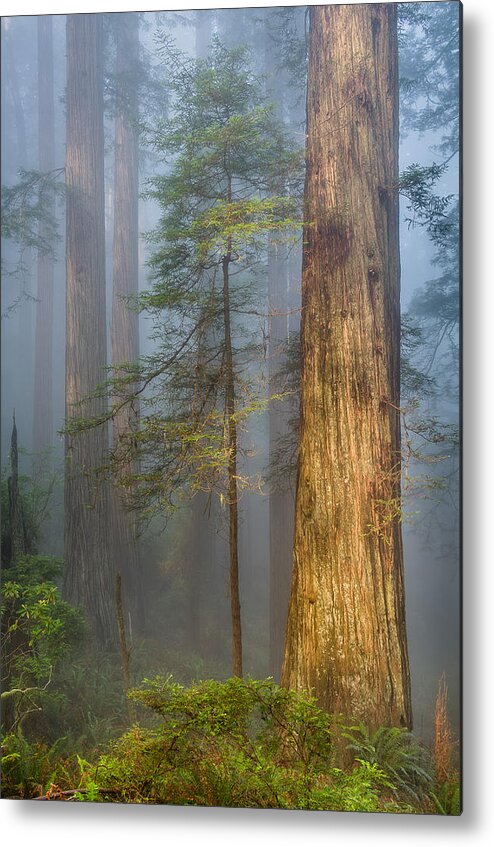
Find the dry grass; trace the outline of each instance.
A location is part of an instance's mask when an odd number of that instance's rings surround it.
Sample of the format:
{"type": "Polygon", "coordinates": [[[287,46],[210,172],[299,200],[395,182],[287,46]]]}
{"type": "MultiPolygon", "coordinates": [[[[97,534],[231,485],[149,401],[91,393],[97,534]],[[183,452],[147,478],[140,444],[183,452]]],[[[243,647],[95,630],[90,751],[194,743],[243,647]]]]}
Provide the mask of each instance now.
{"type": "Polygon", "coordinates": [[[448,694],[445,676],[443,675],[440,680],[436,699],[435,720],[434,757],[436,775],[436,779],[439,784],[445,783],[451,776],[454,770],[453,758],[455,745],[453,740],[447,712],[447,696],[448,694]]]}

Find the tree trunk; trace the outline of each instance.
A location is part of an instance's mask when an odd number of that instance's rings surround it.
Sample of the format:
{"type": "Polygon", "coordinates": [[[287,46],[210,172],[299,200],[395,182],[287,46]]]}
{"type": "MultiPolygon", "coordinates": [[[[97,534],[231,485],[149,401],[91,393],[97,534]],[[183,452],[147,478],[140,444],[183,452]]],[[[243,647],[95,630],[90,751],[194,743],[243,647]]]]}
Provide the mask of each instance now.
{"type": "Polygon", "coordinates": [[[1,21],[4,35],[3,42],[3,47],[5,51],[5,56],[6,70],[8,74],[8,85],[6,89],[6,96],[11,101],[12,113],[16,128],[16,139],[18,160],[22,167],[26,168],[28,164],[27,148],[26,125],[19,84],[14,52],[11,40],[11,31],[12,21],[5,19],[1,21]]]}
{"type": "MultiPolygon", "coordinates": [[[[103,149],[103,99],[101,63],[101,18],[95,14],[67,15],[67,121],[66,166],[67,199],[66,214],[66,417],[68,425],[74,418],[98,416],[105,412],[106,404],[102,398],[93,398],[80,405],[105,378],[106,350],[104,180],[103,149]]],[[[97,639],[115,641],[114,586],[113,566],[109,549],[109,497],[107,484],[96,484],[94,473],[103,463],[108,445],[108,427],[100,426],[77,435],[66,435],[65,518],[65,596],[71,602],[83,607],[97,639]]]]}
{"type": "Polygon", "coordinates": [[[195,48],[196,60],[205,59],[210,51],[213,29],[214,10],[205,10],[195,11],[195,48]]]}
{"type": "Polygon", "coordinates": [[[12,427],[10,457],[11,473],[8,479],[9,513],[10,535],[10,548],[9,565],[16,565],[20,559],[29,552],[26,536],[22,503],[20,496],[18,476],[18,446],[16,420],[14,414],[12,427]]]}
{"type": "Polygon", "coordinates": [[[232,630],[232,664],[233,675],[239,677],[243,676],[242,662],[241,608],[240,603],[238,549],[238,501],[237,478],[237,427],[235,419],[235,391],[230,316],[229,289],[229,266],[231,259],[229,253],[223,260],[222,264],[223,274],[223,300],[225,344],[225,402],[227,422],[228,478],[229,540],[229,578],[232,630]]]}
{"type": "MultiPolygon", "coordinates": [[[[116,71],[117,80],[115,132],[114,217],[113,252],[112,344],[112,362],[114,367],[121,363],[135,363],[139,355],[139,317],[135,308],[129,307],[126,298],[138,295],[138,138],[136,124],[138,113],[136,78],[139,55],[139,22],[136,13],[118,15],[116,71]]],[[[135,520],[126,507],[125,492],[117,486],[113,491],[113,537],[115,562],[122,573],[122,580],[127,603],[137,625],[143,624],[142,595],[142,583],[139,572],[139,558],[135,520]]],[[[119,438],[136,429],[138,422],[138,409],[136,404],[122,408],[113,421],[113,446],[118,443],[119,438]]],[[[136,470],[132,464],[123,469],[126,474],[136,470]]]]}
{"type": "MultiPolygon", "coordinates": [[[[38,252],[37,269],[37,298],[35,336],[34,411],[33,422],[33,451],[38,452],[53,446],[53,363],[52,359],[53,339],[53,312],[54,256],[48,252],[38,252]]],[[[37,18],[38,32],[38,131],[39,171],[46,173],[52,172],[55,166],[54,153],[55,147],[53,49],[52,18],[49,14],[37,18]]],[[[39,228],[39,233],[42,243],[48,239],[47,225],[42,222],[39,228]]],[[[47,213],[53,215],[55,211],[52,203],[47,213]]]]}
{"type": "MultiPolygon", "coordinates": [[[[196,653],[203,654],[203,642],[201,637],[202,621],[202,611],[205,607],[207,599],[204,594],[206,585],[206,572],[210,575],[213,556],[214,530],[216,515],[215,505],[208,492],[200,491],[195,494],[191,504],[190,525],[188,541],[186,547],[184,567],[187,595],[187,619],[185,623],[185,633],[188,647],[196,653]]],[[[207,58],[211,45],[214,14],[212,10],[195,11],[195,52],[197,61],[207,58]]],[[[200,361],[211,339],[212,330],[209,329],[198,351],[200,361]]]]}
{"type": "MultiPolygon", "coordinates": [[[[288,480],[274,476],[280,451],[280,440],[286,438],[288,431],[288,401],[286,397],[281,400],[271,400],[268,407],[269,463],[271,474],[269,493],[269,659],[270,673],[275,679],[279,679],[283,658],[284,639],[289,599],[293,549],[293,523],[294,503],[288,480]]],[[[289,252],[287,246],[268,239],[268,306],[269,316],[268,339],[268,373],[269,379],[268,396],[271,397],[284,389],[280,381],[280,371],[285,362],[288,339],[288,280],[289,252]]],[[[264,52],[267,94],[279,118],[283,118],[286,81],[276,64],[273,40],[270,36],[269,24],[272,17],[272,9],[264,9],[265,45],[264,52]]]]}
{"type": "MultiPolygon", "coordinates": [[[[270,672],[274,678],[279,679],[283,658],[283,650],[289,599],[293,548],[293,523],[294,503],[288,480],[273,478],[270,483],[269,498],[269,594],[270,672]]],[[[270,319],[269,328],[268,368],[269,374],[269,397],[281,391],[279,372],[283,364],[287,343],[287,268],[288,258],[286,249],[271,244],[268,249],[268,290],[270,319]]],[[[270,469],[272,473],[276,468],[280,440],[287,436],[287,397],[283,400],[271,400],[268,408],[270,469]]]]}
{"type": "Polygon", "coordinates": [[[302,345],[300,457],[297,483],[293,573],[282,682],[286,687],[313,690],[321,705],[329,711],[360,718],[372,728],[382,725],[411,726],[410,682],[406,640],[400,507],[400,463],[399,364],[400,332],[398,212],[398,86],[396,8],[393,3],[311,7],[307,117],[306,227],[302,283],[302,345]]]}

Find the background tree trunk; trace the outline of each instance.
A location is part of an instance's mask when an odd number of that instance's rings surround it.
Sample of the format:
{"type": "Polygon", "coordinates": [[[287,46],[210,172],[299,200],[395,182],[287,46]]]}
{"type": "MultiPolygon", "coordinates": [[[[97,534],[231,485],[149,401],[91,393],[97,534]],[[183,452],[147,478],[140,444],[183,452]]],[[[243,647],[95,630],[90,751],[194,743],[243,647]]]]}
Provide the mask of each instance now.
{"type": "MultiPolygon", "coordinates": [[[[281,474],[273,474],[278,468],[280,440],[286,438],[288,430],[288,398],[273,400],[268,405],[269,462],[271,477],[269,492],[269,663],[270,673],[275,679],[279,679],[282,665],[285,632],[290,590],[290,580],[292,567],[294,502],[288,479],[281,474]]],[[[279,372],[285,363],[288,340],[288,287],[289,253],[287,245],[268,239],[268,309],[269,315],[268,338],[268,396],[273,396],[283,390],[279,372]]],[[[264,9],[265,40],[264,56],[268,102],[272,103],[279,119],[283,121],[287,80],[277,62],[275,44],[270,34],[270,25],[273,21],[273,9],[264,9]]]]}
{"type": "Polygon", "coordinates": [[[10,461],[10,466],[11,472],[8,478],[8,499],[10,534],[10,556],[7,564],[16,565],[22,557],[29,553],[26,537],[22,501],[20,496],[18,466],[18,450],[17,427],[14,413],[13,420],[11,438],[10,461]]]}
{"type": "Polygon", "coordinates": [[[214,10],[205,10],[196,11],[194,20],[195,24],[195,51],[196,59],[205,59],[209,53],[213,32],[214,14],[214,10]]]}
{"type": "MultiPolygon", "coordinates": [[[[67,288],[66,295],[66,419],[69,425],[73,418],[98,416],[104,413],[106,404],[100,397],[77,405],[91,394],[105,377],[106,351],[104,178],[103,161],[103,96],[101,62],[101,18],[95,14],[67,15],[67,132],[66,165],[67,198],[66,261],[67,288]]],[[[108,427],[100,426],[75,436],[66,435],[65,518],[65,595],[68,600],[84,609],[96,637],[102,641],[115,639],[114,578],[110,550],[108,485],[95,483],[94,471],[103,464],[108,444],[108,427]]]]}
{"type": "MultiPolygon", "coordinates": [[[[37,300],[35,333],[33,443],[34,453],[53,446],[53,363],[52,359],[53,341],[53,311],[54,257],[51,252],[38,252],[37,267],[37,300]]],[[[37,17],[38,37],[38,133],[39,171],[46,173],[53,171],[55,166],[54,91],[52,16],[47,15],[37,17]]],[[[43,243],[48,239],[47,225],[41,222],[39,234],[43,243]]],[[[47,213],[53,215],[55,211],[52,203],[47,213]]]]}
{"type": "Polygon", "coordinates": [[[307,117],[306,221],[302,287],[302,352],[300,453],[296,498],[294,565],[282,680],[286,687],[313,690],[324,708],[362,719],[367,725],[411,725],[410,685],[405,625],[401,528],[399,376],[400,326],[398,212],[398,83],[396,11],[395,5],[361,4],[311,7],[307,117]]]}
{"type": "MultiPolygon", "coordinates": [[[[216,504],[207,492],[198,491],[191,502],[189,539],[186,545],[184,568],[184,573],[187,595],[187,606],[185,626],[185,635],[189,649],[200,655],[203,651],[203,643],[201,638],[203,613],[210,598],[205,596],[207,576],[210,576],[213,557],[214,528],[218,518],[216,504]]],[[[214,14],[212,10],[195,11],[194,19],[195,27],[195,54],[197,61],[206,59],[210,50],[213,28],[214,14]]],[[[207,348],[212,330],[208,330],[204,346],[207,348]]]]}
{"type": "MultiPolygon", "coordinates": [[[[228,459],[228,489],[227,493],[229,514],[229,580],[232,632],[232,676],[243,677],[240,591],[239,578],[238,521],[237,453],[238,449],[237,438],[237,426],[235,418],[235,389],[231,329],[231,322],[229,292],[229,274],[230,252],[222,262],[223,276],[223,294],[225,349],[225,405],[228,459]]],[[[229,201],[231,198],[231,187],[229,187],[229,201]]]]}
{"type": "MultiPolygon", "coordinates": [[[[139,318],[137,310],[130,305],[126,299],[137,295],[139,267],[138,252],[138,137],[136,124],[138,113],[136,82],[139,57],[139,18],[136,13],[118,15],[117,26],[115,148],[113,263],[112,322],[112,361],[114,366],[120,363],[136,363],[139,356],[139,318]]],[[[135,519],[126,509],[125,492],[117,487],[113,490],[113,536],[115,561],[121,572],[125,601],[136,624],[143,625],[142,595],[142,580],[139,573],[139,556],[135,519]]],[[[117,444],[119,438],[136,429],[139,415],[137,404],[123,407],[113,420],[113,445],[117,444]]],[[[132,472],[133,468],[126,466],[124,473],[132,472]]]]}
{"type": "MultiPolygon", "coordinates": [[[[287,478],[271,478],[269,494],[269,599],[270,673],[279,680],[283,658],[283,650],[289,599],[293,549],[294,502],[287,478]]],[[[288,341],[287,328],[287,281],[288,261],[287,250],[282,245],[270,244],[268,250],[269,342],[268,354],[269,358],[269,397],[283,390],[280,380],[280,370],[283,365],[288,341]]],[[[287,434],[287,397],[282,400],[272,400],[268,407],[269,427],[269,454],[271,473],[276,470],[280,442],[287,434]]]]}

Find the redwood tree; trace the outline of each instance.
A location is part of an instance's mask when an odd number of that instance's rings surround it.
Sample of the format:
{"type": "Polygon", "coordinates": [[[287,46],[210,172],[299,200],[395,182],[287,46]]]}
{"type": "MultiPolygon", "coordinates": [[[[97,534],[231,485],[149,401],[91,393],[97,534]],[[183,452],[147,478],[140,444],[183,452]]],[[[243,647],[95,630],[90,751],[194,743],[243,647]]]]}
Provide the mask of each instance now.
{"type": "MultiPolygon", "coordinates": [[[[53,338],[53,310],[54,258],[53,253],[48,250],[42,250],[38,253],[37,270],[37,299],[35,339],[34,411],[33,422],[33,448],[37,452],[53,445],[54,436],[52,419],[53,389],[53,365],[52,360],[53,338]]],[[[53,50],[53,37],[52,16],[44,15],[37,18],[38,36],[38,131],[39,171],[46,173],[53,171],[55,164],[54,154],[55,144],[53,50]]],[[[39,228],[39,237],[42,242],[49,241],[49,224],[42,219],[39,228]]],[[[50,212],[54,215],[53,202],[50,207],[50,212]]]]}
{"type": "Polygon", "coordinates": [[[381,724],[411,726],[410,682],[406,639],[400,511],[400,414],[399,410],[400,278],[398,228],[398,84],[396,4],[360,4],[311,7],[310,14],[306,167],[306,203],[302,290],[300,451],[296,498],[293,574],[282,679],[285,686],[313,690],[320,703],[330,711],[360,718],[373,728],[381,724]]]}
{"type": "MultiPolygon", "coordinates": [[[[138,143],[137,120],[138,116],[137,79],[139,56],[139,16],[134,13],[117,15],[116,32],[116,87],[113,267],[112,326],[112,363],[135,363],[139,355],[139,323],[138,312],[128,300],[137,296],[139,267],[138,252],[138,143]]],[[[125,599],[136,616],[141,617],[141,605],[142,589],[139,578],[139,560],[134,519],[126,509],[125,489],[113,489],[113,541],[115,558],[123,575],[125,599]]],[[[134,430],[137,425],[138,407],[137,403],[123,407],[113,419],[113,442],[115,445],[122,434],[134,430]]],[[[131,473],[134,465],[131,461],[126,472],[131,473]]]]}
{"type": "MultiPolygon", "coordinates": [[[[283,657],[284,637],[290,589],[293,543],[293,495],[286,474],[279,473],[280,446],[287,438],[289,400],[286,396],[270,401],[268,409],[269,455],[270,471],[269,500],[269,652],[270,672],[274,678],[279,679],[283,657]]],[[[290,250],[287,244],[281,244],[268,238],[268,258],[267,262],[269,322],[268,327],[268,360],[269,396],[273,397],[284,392],[283,369],[286,365],[286,354],[288,346],[288,277],[290,250]]],[[[271,31],[275,19],[272,9],[264,9],[265,40],[264,55],[267,95],[274,102],[278,119],[282,119],[286,104],[286,80],[283,76],[271,31]]]]}
{"type": "Polygon", "coordinates": [[[66,171],[67,196],[66,213],[66,384],[65,555],[66,570],[65,593],[68,600],[85,610],[95,635],[103,641],[114,636],[115,622],[113,569],[109,549],[109,500],[107,486],[95,483],[95,471],[102,466],[108,446],[108,425],[73,434],[71,424],[82,415],[101,418],[105,411],[105,400],[95,394],[96,387],[105,378],[106,350],[104,180],[103,153],[103,79],[101,71],[101,17],[95,14],[67,15],[67,116],[66,171]]]}

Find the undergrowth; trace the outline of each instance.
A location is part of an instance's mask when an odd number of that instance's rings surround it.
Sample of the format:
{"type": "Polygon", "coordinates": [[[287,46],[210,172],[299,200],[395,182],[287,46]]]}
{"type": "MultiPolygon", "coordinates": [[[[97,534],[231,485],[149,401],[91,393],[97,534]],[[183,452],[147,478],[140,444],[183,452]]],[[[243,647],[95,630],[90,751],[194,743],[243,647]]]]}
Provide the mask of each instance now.
{"type": "Polygon", "coordinates": [[[310,696],[278,687],[273,681],[231,678],[224,682],[209,680],[184,686],[170,678],[155,677],[129,693],[135,708],[145,707],[155,716],[136,724],[107,746],[107,750],[81,771],[79,790],[71,799],[130,803],[432,814],[460,814],[458,781],[451,780],[447,789],[437,784],[431,755],[405,729],[381,728],[371,735],[363,725],[347,725],[339,718],[322,711],[310,696]]]}

